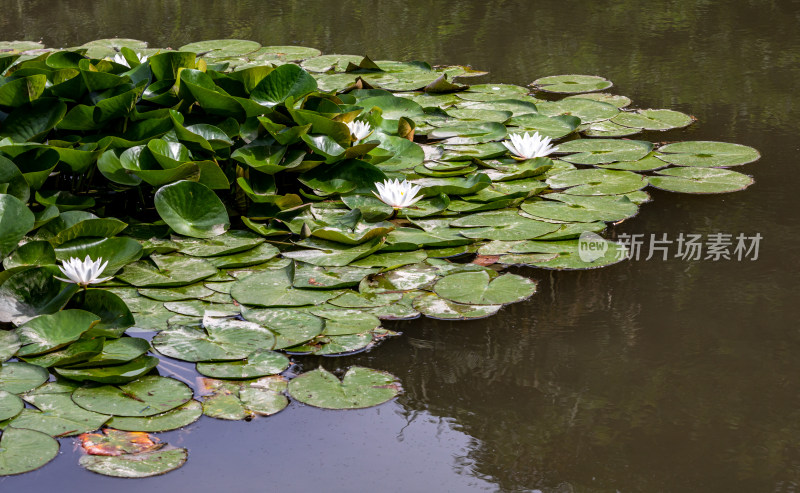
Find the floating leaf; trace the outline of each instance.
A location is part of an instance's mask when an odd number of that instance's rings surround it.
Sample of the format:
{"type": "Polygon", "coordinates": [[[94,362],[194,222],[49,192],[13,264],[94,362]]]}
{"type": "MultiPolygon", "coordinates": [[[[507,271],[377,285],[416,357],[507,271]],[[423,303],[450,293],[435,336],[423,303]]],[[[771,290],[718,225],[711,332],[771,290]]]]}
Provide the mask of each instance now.
{"type": "Polygon", "coordinates": [[[536,292],[536,283],[529,279],[513,274],[504,274],[493,279],[485,272],[463,272],[449,275],[437,281],[433,288],[435,293],[441,297],[457,303],[476,305],[500,305],[517,302],[528,298],[536,292]]]}
{"type": "Polygon", "coordinates": [[[72,396],[73,401],[81,407],[88,410],[107,415],[140,417],[153,416],[173,409],[189,401],[193,395],[191,389],[184,384],[174,379],[156,376],[146,376],[127,384],[118,386],[105,385],[97,387],[83,387],[76,389],[72,396]]]}
{"type": "Polygon", "coordinates": [[[8,362],[0,366],[0,390],[9,392],[15,394],[21,394],[37,387],[47,381],[49,375],[46,369],[41,367],[23,362],[8,362]]]}
{"type": "Polygon", "coordinates": [[[16,395],[4,390],[0,390],[0,421],[8,420],[18,415],[24,409],[24,402],[16,395]]]}
{"type": "Polygon", "coordinates": [[[135,454],[116,456],[106,456],[86,455],[80,458],[79,464],[90,471],[107,476],[129,478],[144,478],[163,474],[181,467],[186,461],[188,454],[187,450],[183,448],[160,450],[135,454]]]}
{"type": "Polygon", "coordinates": [[[429,318],[447,320],[461,320],[485,318],[496,314],[503,305],[472,305],[453,302],[443,298],[434,293],[428,293],[416,297],[413,302],[413,308],[417,310],[429,318]]]}
{"type": "Polygon", "coordinates": [[[647,179],[640,175],[626,171],[618,171],[599,169],[583,169],[579,170],[569,170],[553,175],[545,181],[554,189],[566,189],[562,193],[573,195],[616,195],[628,193],[644,188],[647,184],[647,179]]]}
{"type": "Polygon", "coordinates": [[[388,373],[363,367],[353,366],[347,372],[341,381],[331,373],[321,368],[302,374],[289,382],[289,393],[295,399],[306,404],[327,409],[354,409],[372,407],[388,401],[397,396],[400,390],[399,382],[394,376],[388,373]]]}
{"type": "Polygon", "coordinates": [[[271,331],[257,323],[233,319],[235,320],[216,320],[207,324],[202,328],[179,326],[171,327],[158,333],[153,340],[153,346],[162,354],[178,359],[191,362],[214,361],[231,361],[245,359],[258,349],[273,349],[275,338],[271,331]]]}
{"type": "Polygon", "coordinates": [[[198,420],[202,414],[202,406],[197,400],[189,400],[188,402],[178,407],[167,412],[147,417],[124,417],[118,416],[114,417],[108,422],[108,426],[119,430],[132,431],[155,432],[167,431],[184,427],[198,420]]]}
{"type": "Polygon", "coordinates": [[[726,167],[742,165],[758,160],[761,156],[755,148],[737,144],[719,142],[697,141],[672,143],[661,147],[657,156],[660,160],[676,165],[708,168],[709,167],[726,167]]]}
{"type": "Polygon", "coordinates": [[[241,361],[221,362],[197,363],[197,370],[198,372],[209,377],[225,379],[245,379],[277,374],[289,367],[289,359],[284,354],[266,350],[256,350],[241,361]]]}
{"type": "Polygon", "coordinates": [[[77,381],[88,381],[109,384],[119,384],[133,381],[142,376],[147,374],[157,366],[159,362],[158,358],[150,356],[141,356],[126,363],[118,365],[92,368],[55,368],[54,371],[59,375],[66,378],[77,381]]]}
{"type": "Polygon", "coordinates": [[[102,434],[87,433],[80,435],[81,446],[88,454],[104,456],[118,456],[126,454],[133,454],[155,450],[161,447],[159,440],[151,438],[150,435],[144,432],[132,432],[116,430],[117,429],[105,428],[102,434]]]}
{"type": "Polygon", "coordinates": [[[673,192],[703,194],[724,193],[742,190],[754,182],[753,178],[747,175],[729,170],[712,168],[686,168],[673,168],[657,171],[658,175],[649,177],[649,182],[654,187],[673,192]]]}
{"type": "Polygon", "coordinates": [[[19,474],[35,470],[51,461],[58,454],[59,446],[58,442],[48,435],[37,431],[7,427],[0,437],[0,476],[5,476],[19,474]]]}
{"type": "Polygon", "coordinates": [[[560,159],[571,163],[592,165],[608,163],[619,161],[635,161],[644,157],[654,148],[651,143],[643,141],[606,139],[580,139],[558,145],[558,153],[574,153],[560,159]]]}
{"type": "Polygon", "coordinates": [[[51,315],[42,315],[31,320],[17,330],[22,347],[17,353],[21,356],[32,356],[57,349],[77,340],[82,334],[88,330],[101,319],[92,313],[82,310],[73,309],[71,310],[64,310],[51,315]]]}
{"type": "Polygon", "coordinates": [[[613,85],[611,82],[601,77],[585,75],[560,75],[540,78],[530,84],[538,90],[555,93],[565,93],[569,94],[594,92],[606,89],[613,85]]]}
{"type": "Polygon", "coordinates": [[[25,400],[35,406],[38,410],[27,409],[10,423],[11,427],[36,430],[54,437],[72,436],[99,429],[111,416],[88,411],[78,406],[72,401],[68,392],[47,393],[41,392],[37,390],[24,396],[25,400]]]}

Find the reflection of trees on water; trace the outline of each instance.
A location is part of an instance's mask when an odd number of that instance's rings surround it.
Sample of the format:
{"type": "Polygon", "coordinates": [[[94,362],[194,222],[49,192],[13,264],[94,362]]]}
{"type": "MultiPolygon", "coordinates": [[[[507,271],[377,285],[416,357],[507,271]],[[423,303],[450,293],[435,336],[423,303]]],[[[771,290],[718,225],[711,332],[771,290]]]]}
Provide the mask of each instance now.
{"type": "Polygon", "coordinates": [[[799,69],[795,2],[736,2],[735,7],[719,2],[669,1],[650,6],[634,0],[586,3],[557,0],[532,3],[526,0],[453,2],[441,0],[414,1],[333,2],[321,0],[266,2],[254,0],[217,0],[212,4],[187,0],[60,0],[5,0],[0,26],[5,38],[37,37],[46,32],[45,42],[59,46],[108,37],[130,37],[150,41],[153,46],[177,46],[202,39],[233,38],[253,39],[265,44],[298,44],[316,47],[326,52],[368,54],[379,59],[422,59],[435,63],[468,63],[489,70],[506,82],[528,83],[538,77],[558,73],[597,73],[611,78],[625,95],[647,93],[648,100],[634,103],[697,112],[716,101],[741,102],[724,120],[733,127],[755,123],[776,127],[788,123],[799,69]]]}
{"type": "Polygon", "coordinates": [[[454,427],[477,439],[467,458],[473,474],[490,477],[504,489],[553,488],[568,482],[577,491],[696,491],[702,485],[709,491],[760,491],[767,483],[782,491],[780,484],[800,479],[800,449],[800,399],[792,377],[799,369],[791,350],[797,345],[797,336],[786,338],[782,328],[756,332],[748,323],[718,325],[714,320],[700,320],[704,327],[681,323],[665,312],[659,319],[661,300],[640,301],[642,286],[613,281],[621,272],[601,271],[542,275],[541,291],[532,302],[507,307],[498,321],[457,324],[425,322],[420,330],[408,330],[403,339],[410,348],[385,355],[371,354],[372,364],[401,375],[406,393],[399,400],[411,413],[422,410],[451,419],[454,427]]]}

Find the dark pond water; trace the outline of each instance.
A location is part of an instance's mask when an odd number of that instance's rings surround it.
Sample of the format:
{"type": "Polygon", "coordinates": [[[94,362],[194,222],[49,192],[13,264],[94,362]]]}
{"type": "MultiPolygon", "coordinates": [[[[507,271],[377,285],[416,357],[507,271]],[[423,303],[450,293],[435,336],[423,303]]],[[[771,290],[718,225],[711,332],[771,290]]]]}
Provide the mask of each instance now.
{"type": "Polygon", "coordinates": [[[102,478],[79,468],[72,440],[62,440],[62,457],[35,473],[0,480],[0,490],[59,491],[345,491],[740,492],[787,492],[800,490],[800,305],[797,294],[800,257],[797,126],[800,121],[800,2],[756,1],[581,2],[577,1],[308,1],[0,0],[0,38],[42,40],[48,45],[65,46],[112,36],[146,39],[154,46],[178,46],[193,40],[235,37],[271,44],[301,44],[332,53],[368,54],[374,58],[465,64],[492,71],[491,81],[526,84],[543,75],[578,73],[603,75],[616,83],[615,91],[633,98],[635,107],[672,108],[695,115],[699,123],[680,133],[653,137],[737,142],[760,148],[764,158],[741,169],[758,180],[746,192],[704,197],[653,191],[654,200],[634,219],[616,227],[615,234],[654,234],[676,240],[679,234],[762,234],[758,260],[638,260],[587,273],[524,272],[540,281],[540,292],[532,300],[504,309],[497,317],[470,323],[447,323],[424,319],[390,326],[405,333],[369,353],[346,358],[302,361],[305,367],[341,368],[357,363],[399,375],[406,392],[393,403],[362,411],[332,412],[296,405],[271,418],[231,423],[206,418],[185,430],[164,434],[165,441],[190,448],[190,461],[181,469],[162,477],[136,481],[102,478]]]}

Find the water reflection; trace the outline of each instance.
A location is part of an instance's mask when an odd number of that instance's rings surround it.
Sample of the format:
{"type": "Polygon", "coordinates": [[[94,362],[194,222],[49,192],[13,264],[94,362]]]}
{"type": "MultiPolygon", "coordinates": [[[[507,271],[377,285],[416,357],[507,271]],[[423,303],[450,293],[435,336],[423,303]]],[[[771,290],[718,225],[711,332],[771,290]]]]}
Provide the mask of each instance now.
{"type": "MultiPolygon", "coordinates": [[[[191,441],[192,458],[184,469],[150,481],[160,486],[257,484],[254,471],[235,467],[237,459],[254,465],[268,459],[279,487],[313,486],[315,478],[303,471],[322,468],[330,490],[415,491],[469,491],[496,487],[506,491],[796,491],[800,482],[800,368],[796,274],[800,269],[796,211],[799,205],[794,165],[800,68],[799,2],[795,1],[692,2],[674,0],[645,5],[640,2],[514,1],[339,2],[309,1],[170,1],[0,0],[0,29],[6,38],[42,39],[50,45],[71,45],[102,37],[133,37],[172,47],[203,38],[240,37],[268,44],[302,44],[329,52],[368,54],[376,59],[424,59],[434,63],[462,63],[492,71],[493,80],[525,84],[544,74],[598,73],[616,82],[616,92],[632,97],[636,106],[673,108],[694,114],[701,121],[687,131],[647,136],[655,140],[687,139],[732,141],[759,147],[765,158],[742,169],[758,180],[748,192],[699,198],[657,191],[639,216],[615,228],[617,233],[761,233],[764,237],[758,262],[635,261],[597,271],[573,273],[525,271],[540,280],[540,293],[529,302],[508,307],[497,317],[468,323],[420,321],[389,326],[405,333],[370,353],[347,358],[304,361],[307,369],[321,363],[330,369],[358,364],[391,371],[401,378],[405,391],[396,404],[365,412],[330,413],[297,406],[260,423],[232,424],[203,419],[191,441]],[[372,457],[388,464],[383,471],[374,463],[354,476],[352,461],[372,457]],[[265,436],[286,448],[286,455],[264,450],[265,436]]],[[[1,485],[58,485],[65,475],[108,485],[111,481],[78,471],[73,461],[61,460],[33,475],[1,481],[1,485]]]]}

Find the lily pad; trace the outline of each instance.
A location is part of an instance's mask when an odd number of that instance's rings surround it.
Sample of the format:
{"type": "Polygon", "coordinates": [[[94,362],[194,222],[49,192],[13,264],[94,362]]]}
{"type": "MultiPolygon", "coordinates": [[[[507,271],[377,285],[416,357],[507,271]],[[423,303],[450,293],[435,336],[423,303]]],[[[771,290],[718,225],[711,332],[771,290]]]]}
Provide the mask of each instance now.
{"type": "Polygon", "coordinates": [[[449,275],[437,281],[433,288],[434,292],[442,298],[458,303],[474,305],[502,305],[521,301],[528,298],[536,292],[536,283],[529,279],[513,274],[504,274],[493,279],[485,272],[463,272],[449,275]]]}
{"type": "Polygon", "coordinates": [[[416,297],[413,302],[413,308],[429,318],[445,320],[462,320],[486,318],[495,314],[502,308],[502,305],[474,305],[457,303],[443,298],[434,293],[428,293],[416,297]]]}
{"type": "Polygon", "coordinates": [[[7,427],[0,437],[0,476],[5,476],[19,474],[35,470],[51,461],[58,454],[59,446],[58,442],[48,435],[37,431],[7,427]]]}
{"type": "Polygon", "coordinates": [[[106,476],[128,478],[144,478],[164,474],[180,467],[187,461],[188,451],[183,448],[177,448],[164,450],[164,449],[136,454],[130,454],[115,456],[86,455],[80,458],[79,464],[88,470],[106,476]]]}
{"type": "Polygon", "coordinates": [[[587,196],[598,195],[617,195],[632,192],[647,186],[647,178],[632,172],[597,169],[581,169],[565,171],[550,177],[546,181],[553,189],[566,189],[562,193],[573,195],[583,195],[587,196]]]}
{"type": "Polygon", "coordinates": [[[37,387],[48,380],[49,374],[45,368],[23,362],[8,362],[0,366],[0,390],[9,392],[15,394],[21,394],[37,387]]]}
{"type": "Polygon", "coordinates": [[[252,305],[268,307],[295,306],[313,305],[320,304],[340,294],[336,291],[327,291],[292,288],[293,278],[293,268],[282,269],[267,271],[251,275],[237,282],[231,289],[231,295],[237,302],[247,305],[252,305]]]}
{"type": "Polygon", "coordinates": [[[754,183],[753,178],[748,175],[724,169],[710,168],[698,168],[684,167],[682,168],[673,168],[657,171],[658,175],[649,177],[650,184],[657,188],[673,192],[703,194],[725,193],[742,190],[754,183]]]}
{"type": "Polygon", "coordinates": [[[274,346],[275,338],[271,331],[257,323],[232,319],[230,320],[217,320],[207,324],[202,328],[179,326],[171,327],[158,333],[153,340],[153,346],[162,354],[178,359],[192,362],[215,361],[232,361],[244,359],[259,349],[270,349],[274,346]]]}
{"type": "Polygon", "coordinates": [[[10,423],[11,427],[36,430],[54,437],[72,436],[96,430],[109,420],[110,416],[88,411],[76,405],[71,399],[69,393],[34,393],[25,394],[25,400],[35,406],[38,410],[27,409],[10,423]]]}
{"type": "Polygon", "coordinates": [[[6,391],[0,390],[0,421],[11,419],[18,415],[24,409],[24,402],[16,395],[6,391]]]}
{"type": "Polygon", "coordinates": [[[531,83],[534,88],[541,91],[565,94],[586,93],[600,91],[609,88],[613,85],[610,81],[598,76],[582,75],[560,75],[540,78],[531,83]]]}
{"type": "Polygon", "coordinates": [[[178,407],[167,412],[147,417],[126,417],[116,416],[111,418],[108,423],[108,426],[118,430],[152,432],[159,432],[172,430],[184,427],[198,420],[202,414],[202,406],[197,400],[189,400],[188,402],[178,407]]]}
{"type": "Polygon", "coordinates": [[[728,167],[746,164],[760,159],[760,153],[754,148],[738,144],[720,142],[698,141],[689,141],[670,144],[660,147],[658,158],[668,163],[676,165],[707,168],[712,167],[728,167]]]}
{"type": "Polygon", "coordinates": [[[163,186],[156,192],[154,199],[156,209],[163,220],[177,233],[196,238],[209,238],[223,234],[231,225],[224,205],[217,195],[207,187],[197,182],[182,180],[172,184],[163,186]]]}
{"type": "Polygon", "coordinates": [[[650,130],[663,131],[678,128],[682,128],[692,124],[694,120],[690,116],[680,112],[664,109],[642,109],[629,112],[623,112],[611,119],[612,122],[626,127],[641,128],[645,130],[650,130]]]}
{"type": "Polygon", "coordinates": [[[66,378],[77,381],[86,381],[110,384],[119,384],[133,381],[142,376],[147,374],[157,366],[159,362],[158,358],[150,356],[141,356],[126,363],[118,365],[90,368],[55,368],[54,371],[59,375],[66,378]]]}
{"type": "Polygon", "coordinates": [[[145,417],[163,413],[182,405],[189,401],[193,395],[191,389],[184,384],[174,379],[157,376],[146,376],[125,385],[117,386],[105,385],[97,387],[82,387],[75,390],[72,395],[72,400],[82,408],[103,414],[118,416],[145,417]]]}
{"type": "Polygon", "coordinates": [[[376,406],[392,399],[400,393],[400,385],[396,378],[388,373],[363,367],[353,366],[347,372],[341,381],[331,373],[321,368],[302,374],[289,382],[288,390],[292,398],[309,405],[327,409],[356,409],[376,406]]]}
{"type": "Polygon", "coordinates": [[[33,319],[18,329],[18,334],[22,347],[17,353],[21,356],[32,356],[57,349],[78,340],[82,334],[88,330],[101,319],[92,313],[82,310],[72,309],[74,310],[63,310],[51,315],[42,315],[33,319]]]}
{"type": "Polygon", "coordinates": [[[576,164],[594,165],[622,161],[635,161],[644,157],[652,150],[653,146],[650,142],[629,140],[601,139],[579,139],[558,145],[558,153],[570,153],[570,155],[560,158],[565,161],[576,164]]]}
{"type": "Polygon", "coordinates": [[[256,350],[241,361],[198,363],[196,367],[198,372],[209,377],[224,379],[245,379],[277,374],[285,370],[289,365],[289,359],[283,354],[267,350],[256,350]]]}

